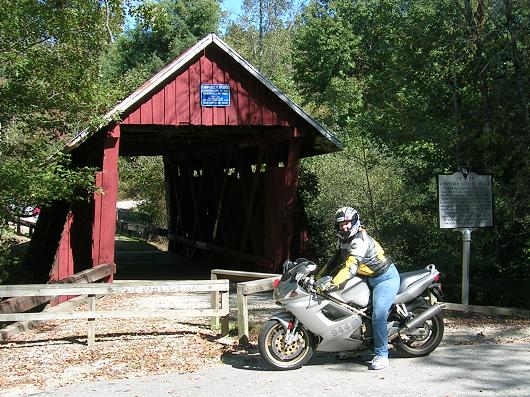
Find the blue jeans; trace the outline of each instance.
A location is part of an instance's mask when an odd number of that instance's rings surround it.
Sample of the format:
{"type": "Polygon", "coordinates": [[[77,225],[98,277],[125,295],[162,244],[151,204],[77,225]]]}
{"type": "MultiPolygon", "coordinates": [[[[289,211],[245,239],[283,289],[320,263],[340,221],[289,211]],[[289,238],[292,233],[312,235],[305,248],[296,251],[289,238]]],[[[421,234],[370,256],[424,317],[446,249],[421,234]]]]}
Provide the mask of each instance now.
{"type": "Polygon", "coordinates": [[[374,337],[374,348],[376,356],[388,357],[388,341],[387,320],[388,312],[399,289],[400,283],[400,276],[394,264],[391,264],[385,273],[372,278],[367,278],[367,282],[372,288],[373,311],[372,316],[372,325],[374,337]]]}

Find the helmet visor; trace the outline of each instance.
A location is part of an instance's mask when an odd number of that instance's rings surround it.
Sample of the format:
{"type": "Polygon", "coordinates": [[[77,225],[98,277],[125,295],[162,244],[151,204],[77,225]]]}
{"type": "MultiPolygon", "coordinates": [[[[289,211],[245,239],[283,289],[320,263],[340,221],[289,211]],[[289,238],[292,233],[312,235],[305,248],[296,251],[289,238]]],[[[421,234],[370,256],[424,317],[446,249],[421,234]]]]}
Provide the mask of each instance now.
{"type": "Polygon", "coordinates": [[[343,227],[349,223],[352,225],[356,224],[359,218],[357,213],[356,213],[352,215],[354,216],[340,215],[336,216],[335,221],[335,226],[336,230],[343,230],[343,227]]]}

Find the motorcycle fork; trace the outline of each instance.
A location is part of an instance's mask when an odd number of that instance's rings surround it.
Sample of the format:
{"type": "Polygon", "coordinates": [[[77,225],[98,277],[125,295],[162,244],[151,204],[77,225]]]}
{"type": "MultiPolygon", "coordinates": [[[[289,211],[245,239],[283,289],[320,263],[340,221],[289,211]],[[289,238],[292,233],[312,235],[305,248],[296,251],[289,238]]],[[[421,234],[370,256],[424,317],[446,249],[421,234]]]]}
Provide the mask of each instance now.
{"type": "Polygon", "coordinates": [[[288,345],[295,341],[297,326],[298,328],[299,321],[296,317],[293,324],[293,322],[289,322],[286,332],[285,339],[285,344],[288,345]]]}

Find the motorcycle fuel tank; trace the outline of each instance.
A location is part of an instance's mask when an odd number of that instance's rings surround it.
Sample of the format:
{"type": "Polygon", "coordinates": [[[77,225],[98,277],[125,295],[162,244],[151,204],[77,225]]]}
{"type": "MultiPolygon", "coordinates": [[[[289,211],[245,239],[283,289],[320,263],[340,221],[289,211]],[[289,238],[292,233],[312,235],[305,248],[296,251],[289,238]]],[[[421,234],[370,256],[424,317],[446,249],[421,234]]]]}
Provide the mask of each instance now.
{"type": "Polygon", "coordinates": [[[332,295],[349,304],[353,304],[359,307],[364,307],[368,306],[370,299],[370,290],[366,282],[362,278],[358,277],[355,277],[348,281],[342,290],[336,293],[333,293],[332,295]]]}

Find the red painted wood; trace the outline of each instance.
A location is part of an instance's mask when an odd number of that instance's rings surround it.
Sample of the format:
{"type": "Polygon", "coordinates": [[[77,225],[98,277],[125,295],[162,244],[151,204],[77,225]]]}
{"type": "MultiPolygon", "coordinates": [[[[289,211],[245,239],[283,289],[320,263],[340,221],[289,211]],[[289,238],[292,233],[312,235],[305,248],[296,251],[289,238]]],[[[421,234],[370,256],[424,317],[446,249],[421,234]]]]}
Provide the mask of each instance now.
{"type": "Polygon", "coordinates": [[[189,75],[189,71],[187,68],[183,73],[178,76],[175,81],[177,114],[177,120],[178,124],[190,124],[190,96],[189,75]]]}
{"type": "Polygon", "coordinates": [[[263,100],[261,109],[263,117],[263,125],[270,126],[274,125],[277,119],[275,111],[275,99],[265,93],[263,95],[264,100],[263,100]]]}
{"type": "Polygon", "coordinates": [[[148,101],[142,104],[140,108],[140,120],[141,124],[151,124],[153,123],[152,110],[152,100],[148,100],[148,101]]]}
{"type": "Polygon", "coordinates": [[[123,120],[122,124],[136,124],[177,125],[186,124],[210,126],[214,125],[271,126],[282,126],[297,127],[301,132],[305,121],[300,120],[299,116],[263,84],[225,53],[217,49],[209,48],[191,62],[187,68],[168,81],[166,85],[143,103],[123,120]],[[200,107],[200,84],[225,83],[230,84],[231,94],[231,103],[229,107],[200,107]]]}
{"type": "MultiPolygon", "coordinates": [[[[212,61],[213,72],[212,81],[213,84],[225,84],[225,73],[221,66],[217,63],[214,58],[212,61]]],[[[213,125],[226,125],[226,111],[227,107],[213,107],[213,125]]]]}
{"type": "MultiPolygon", "coordinates": [[[[100,185],[102,193],[98,192],[95,193],[96,207],[95,205],[94,228],[95,232],[93,236],[94,242],[99,241],[99,248],[94,254],[94,265],[98,265],[108,263],[114,263],[114,247],[116,219],[116,207],[118,187],[118,162],[120,131],[120,126],[116,125],[112,130],[107,132],[104,141],[104,151],[100,185]],[[99,223],[99,230],[97,230],[97,223],[99,223]]],[[[96,249],[96,243],[93,248],[96,249]]]]}
{"type": "Polygon", "coordinates": [[[50,281],[57,281],[69,276],[69,275],[73,274],[72,257],[70,246],[70,233],[72,222],[72,214],[73,213],[69,212],[66,219],[54,263],[50,273],[50,281]],[[71,274],[68,273],[72,270],[71,274]]]}
{"type": "Polygon", "coordinates": [[[254,79],[250,79],[249,106],[250,118],[249,123],[252,125],[263,125],[262,106],[262,95],[264,87],[261,83],[254,79]]]}
{"type": "Polygon", "coordinates": [[[239,125],[250,125],[249,106],[250,101],[249,99],[250,93],[250,89],[249,84],[247,79],[243,79],[240,74],[237,84],[237,91],[238,105],[237,109],[238,115],[239,125]]]}
{"type": "Polygon", "coordinates": [[[165,91],[166,90],[162,89],[152,97],[151,102],[152,100],[152,123],[158,125],[163,125],[165,122],[165,91]]]}
{"type": "MultiPolygon", "coordinates": [[[[216,166],[209,169],[205,165],[191,160],[190,167],[199,173],[192,177],[181,171],[182,163],[170,167],[173,177],[168,183],[169,194],[173,195],[172,205],[177,207],[177,217],[170,222],[172,232],[182,235],[189,232],[197,237],[206,238],[213,235],[213,221],[219,212],[218,239],[214,242],[229,248],[239,248],[239,233],[246,228],[240,216],[245,200],[254,202],[257,209],[247,219],[256,235],[249,236],[246,246],[278,264],[291,255],[292,237],[298,235],[302,229],[295,224],[300,148],[300,137],[311,127],[263,84],[229,56],[219,49],[208,48],[196,56],[185,69],[168,79],[164,87],[140,104],[125,117],[121,124],[176,125],[285,126],[285,135],[276,128],[274,134],[268,134],[267,130],[251,139],[242,137],[241,142],[261,143],[267,146],[267,173],[255,178],[256,188],[247,180],[238,177],[248,172],[249,160],[246,152],[232,163],[223,157],[216,166]],[[231,103],[229,107],[200,108],[200,83],[229,83],[231,90],[231,103]],[[287,148],[283,142],[290,139],[287,162],[285,156],[287,148]],[[225,176],[224,168],[232,168],[236,171],[225,176]],[[248,189],[246,197],[241,194],[241,187],[248,189]],[[286,167],[277,167],[278,162],[284,162],[286,167]],[[251,200],[250,192],[260,199],[251,200]],[[224,196],[222,206],[218,202],[224,196]],[[206,193],[210,188],[213,196],[206,193]]],[[[90,250],[78,242],[71,226],[80,221],[75,210],[71,212],[65,223],[51,276],[57,279],[73,274],[78,262],[91,254],[92,266],[114,262],[114,248],[120,132],[119,124],[109,132],[99,131],[105,135],[101,171],[96,173],[96,184],[103,191],[94,193],[93,220],[91,207],[81,222],[92,222],[90,231],[76,234],[92,234],[92,239],[88,236],[82,236],[93,243],[90,250]]],[[[307,237],[303,232],[298,240],[303,241],[307,237]]]]}
{"type": "MultiPolygon", "coordinates": [[[[49,277],[50,281],[56,281],[61,280],[74,274],[74,268],[72,250],[71,230],[74,217],[71,211],[70,211],[67,216],[57,251],[56,256],[51,269],[49,277]]],[[[53,306],[66,301],[71,298],[68,296],[61,296],[50,301],[52,306],[53,306]]]]}
{"type": "Polygon", "coordinates": [[[96,172],[95,184],[97,189],[94,195],[94,216],[92,232],[92,266],[94,267],[101,263],[100,258],[100,245],[101,223],[102,193],[103,185],[103,172],[99,171],[101,172],[96,172]]]}
{"type": "MultiPolygon", "coordinates": [[[[212,62],[207,56],[203,56],[200,60],[200,67],[201,73],[200,77],[199,88],[201,84],[213,84],[213,67],[212,62]]],[[[213,107],[206,107],[201,106],[202,125],[210,126],[213,125],[213,107]]]]}
{"type": "Polygon", "coordinates": [[[162,124],[169,125],[177,125],[177,113],[176,92],[175,94],[176,86],[176,80],[174,80],[163,88],[165,89],[163,90],[165,99],[164,104],[164,123],[162,124]]]}
{"type": "Polygon", "coordinates": [[[200,59],[189,67],[189,73],[190,111],[190,123],[193,125],[201,125],[202,121],[202,114],[200,104],[200,86],[201,72],[200,68],[201,64],[200,59]]]}
{"type": "Polygon", "coordinates": [[[239,74],[239,68],[228,68],[227,66],[225,74],[225,81],[230,85],[231,99],[231,104],[226,110],[226,125],[239,125],[239,112],[238,110],[240,105],[239,102],[238,86],[239,74]]]}
{"type": "Polygon", "coordinates": [[[138,108],[129,115],[126,119],[127,120],[129,124],[141,124],[141,115],[140,108],[138,108]]]}
{"type": "Polygon", "coordinates": [[[283,203],[284,205],[284,212],[283,212],[285,223],[284,234],[285,238],[282,242],[284,246],[281,248],[284,252],[282,254],[283,258],[289,258],[291,253],[291,246],[294,230],[294,219],[296,206],[299,170],[300,166],[300,155],[301,141],[298,139],[291,139],[289,146],[288,161],[287,165],[284,185],[285,199],[283,203]]]}
{"type": "MultiPolygon", "coordinates": [[[[275,263],[280,263],[284,253],[282,249],[282,240],[284,235],[282,231],[283,224],[282,219],[282,202],[284,201],[283,186],[283,182],[285,178],[285,167],[269,166],[266,173],[264,191],[268,192],[264,197],[265,204],[264,211],[264,226],[263,224],[264,233],[263,242],[264,256],[270,259],[275,263]]],[[[261,269],[264,270],[271,270],[269,269],[261,269]]]]}

